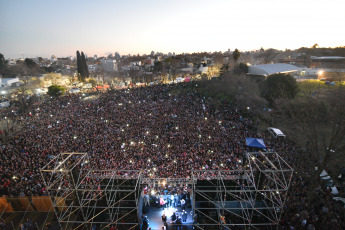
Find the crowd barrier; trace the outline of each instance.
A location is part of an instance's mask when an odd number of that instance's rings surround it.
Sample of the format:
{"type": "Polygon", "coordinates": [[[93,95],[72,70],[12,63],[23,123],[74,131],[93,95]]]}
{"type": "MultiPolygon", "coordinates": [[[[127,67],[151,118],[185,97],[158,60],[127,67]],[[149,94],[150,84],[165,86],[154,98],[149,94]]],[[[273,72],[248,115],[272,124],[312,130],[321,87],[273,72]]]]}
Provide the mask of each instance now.
{"type": "MultiPolygon", "coordinates": [[[[36,211],[39,212],[54,212],[54,209],[53,204],[50,197],[48,196],[35,196],[31,197],[0,197],[0,213],[5,212],[21,212],[25,211],[30,212],[36,211]]],[[[66,202],[65,204],[65,199],[60,197],[54,197],[54,198],[57,203],[57,205],[58,209],[63,210],[67,209],[66,202]]]]}

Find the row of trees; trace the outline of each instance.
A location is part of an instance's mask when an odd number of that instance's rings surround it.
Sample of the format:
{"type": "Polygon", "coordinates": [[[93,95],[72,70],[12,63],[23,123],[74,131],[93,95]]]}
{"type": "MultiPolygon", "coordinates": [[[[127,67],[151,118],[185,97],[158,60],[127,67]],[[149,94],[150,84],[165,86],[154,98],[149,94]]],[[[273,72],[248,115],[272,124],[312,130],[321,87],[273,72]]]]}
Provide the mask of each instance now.
{"type": "Polygon", "coordinates": [[[89,77],[90,75],[86,61],[85,55],[82,51],[80,55],[80,52],[78,51],[76,52],[77,58],[77,64],[78,80],[81,82],[85,82],[85,79],[89,77]]]}

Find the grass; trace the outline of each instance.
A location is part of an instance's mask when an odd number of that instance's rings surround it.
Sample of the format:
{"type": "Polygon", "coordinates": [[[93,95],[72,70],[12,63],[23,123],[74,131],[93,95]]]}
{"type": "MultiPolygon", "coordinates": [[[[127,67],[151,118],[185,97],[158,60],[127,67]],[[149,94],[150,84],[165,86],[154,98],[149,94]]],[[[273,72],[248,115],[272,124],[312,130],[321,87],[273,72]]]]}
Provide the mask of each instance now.
{"type": "Polygon", "coordinates": [[[336,82],[336,85],[334,86],[330,85],[326,85],[324,81],[316,80],[305,80],[307,81],[298,82],[297,85],[298,83],[299,92],[297,96],[300,97],[308,96],[317,94],[321,94],[326,90],[333,89],[338,86],[344,86],[345,84],[345,82],[336,82]]]}

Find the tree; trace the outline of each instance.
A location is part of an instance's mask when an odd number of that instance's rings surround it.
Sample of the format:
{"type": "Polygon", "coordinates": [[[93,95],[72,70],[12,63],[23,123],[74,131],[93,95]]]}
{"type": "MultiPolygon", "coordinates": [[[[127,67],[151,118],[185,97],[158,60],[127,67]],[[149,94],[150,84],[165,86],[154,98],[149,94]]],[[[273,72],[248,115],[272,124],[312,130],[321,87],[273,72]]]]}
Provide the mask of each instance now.
{"type": "Polygon", "coordinates": [[[85,81],[85,78],[89,77],[89,72],[88,67],[87,65],[85,56],[83,52],[82,51],[80,55],[80,52],[78,51],[76,52],[77,56],[77,71],[80,75],[80,79],[77,80],[84,81],[85,81]]]}
{"type": "Polygon", "coordinates": [[[24,61],[25,66],[29,68],[29,69],[33,69],[38,67],[38,64],[36,62],[29,58],[26,58],[24,61]]]}
{"type": "Polygon", "coordinates": [[[263,83],[262,94],[268,101],[272,103],[275,100],[279,98],[287,98],[291,99],[295,97],[296,96],[298,92],[298,88],[297,84],[296,79],[291,76],[292,75],[279,73],[280,74],[273,74],[267,77],[263,83]]]}
{"type": "Polygon", "coordinates": [[[270,48],[271,49],[266,49],[266,50],[262,48],[261,47],[259,56],[263,59],[263,63],[266,64],[270,63],[279,53],[277,50],[270,48]]]}
{"type": "Polygon", "coordinates": [[[82,66],[84,74],[83,79],[85,82],[85,78],[89,77],[89,72],[86,60],[86,58],[83,52],[81,52],[81,54],[82,66]]]}
{"type": "Polygon", "coordinates": [[[159,62],[155,62],[153,70],[156,72],[161,72],[163,70],[163,66],[162,62],[158,61],[159,62]]]}
{"type": "Polygon", "coordinates": [[[319,45],[316,43],[310,48],[314,49],[319,48],[319,45]]]}
{"type": "Polygon", "coordinates": [[[228,72],[230,67],[229,66],[228,64],[224,64],[220,69],[219,74],[220,77],[224,77],[227,72],[228,72]]]}
{"type": "Polygon", "coordinates": [[[57,85],[52,85],[48,87],[48,95],[53,96],[59,96],[64,94],[66,90],[63,86],[57,85]]]}
{"type": "Polygon", "coordinates": [[[7,66],[7,63],[4,57],[4,55],[0,53],[0,73],[1,75],[6,68],[7,66]]]}
{"type": "Polygon", "coordinates": [[[14,137],[23,130],[23,126],[21,122],[19,120],[15,120],[7,118],[6,119],[2,119],[0,122],[0,142],[2,143],[6,143],[6,142],[14,137]]]}
{"type": "Polygon", "coordinates": [[[29,87],[31,85],[27,84],[22,84],[16,91],[17,96],[16,99],[14,101],[14,105],[19,108],[18,112],[21,113],[25,114],[31,111],[32,108],[34,104],[37,100],[37,98],[35,94],[31,95],[29,95],[29,91],[34,91],[33,89],[29,87]]]}
{"type": "Polygon", "coordinates": [[[234,69],[235,70],[237,70],[242,73],[246,73],[244,74],[248,73],[248,65],[245,63],[241,63],[237,65],[236,65],[234,69]]]}
{"type": "Polygon", "coordinates": [[[238,49],[235,49],[232,55],[235,63],[237,63],[237,61],[239,58],[241,54],[240,53],[238,49]]]}
{"type": "Polygon", "coordinates": [[[312,198],[315,194],[315,188],[319,186],[321,182],[319,176],[322,170],[327,170],[331,175],[332,171],[336,174],[335,179],[339,174],[339,170],[345,163],[345,108],[343,103],[345,99],[345,90],[342,86],[320,97],[311,96],[299,98],[291,100],[281,99],[275,103],[281,117],[281,121],[284,121],[287,130],[290,130],[292,138],[302,146],[306,142],[306,148],[309,155],[305,156],[306,161],[305,165],[310,162],[311,181],[309,189],[309,197],[312,198]]]}

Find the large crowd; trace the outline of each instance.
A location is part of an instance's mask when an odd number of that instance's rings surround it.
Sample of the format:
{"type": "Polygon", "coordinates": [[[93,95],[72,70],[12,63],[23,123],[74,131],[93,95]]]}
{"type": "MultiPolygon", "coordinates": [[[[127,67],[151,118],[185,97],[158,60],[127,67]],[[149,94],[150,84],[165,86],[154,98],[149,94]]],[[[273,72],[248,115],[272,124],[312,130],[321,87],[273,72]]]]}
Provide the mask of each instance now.
{"type": "MultiPolygon", "coordinates": [[[[84,96],[80,94],[67,95],[62,97],[48,97],[35,104],[30,113],[21,115],[14,107],[0,110],[2,118],[21,120],[25,127],[6,144],[0,142],[0,196],[34,196],[47,194],[39,169],[45,165],[56,155],[63,152],[85,152],[89,154],[91,167],[99,169],[114,169],[143,170],[145,177],[173,178],[183,178],[190,177],[193,170],[229,169],[233,170],[242,168],[241,160],[248,149],[245,143],[245,137],[264,137],[268,146],[281,154],[292,167],[303,168],[301,161],[296,160],[299,150],[285,140],[278,141],[262,134],[257,134],[256,122],[242,117],[240,109],[230,103],[225,102],[220,106],[215,106],[210,99],[199,93],[197,87],[191,87],[191,84],[165,85],[131,89],[116,90],[84,96]]],[[[334,229],[345,228],[343,209],[334,203],[328,190],[323,188],[318,189],[321,198],[311,207],[305,199],[308,180],[302,173],[294,175],[281,223],[281,227],[300,229],[321,229],[320,225],[334,229]]]]}

